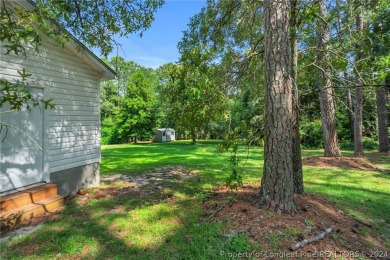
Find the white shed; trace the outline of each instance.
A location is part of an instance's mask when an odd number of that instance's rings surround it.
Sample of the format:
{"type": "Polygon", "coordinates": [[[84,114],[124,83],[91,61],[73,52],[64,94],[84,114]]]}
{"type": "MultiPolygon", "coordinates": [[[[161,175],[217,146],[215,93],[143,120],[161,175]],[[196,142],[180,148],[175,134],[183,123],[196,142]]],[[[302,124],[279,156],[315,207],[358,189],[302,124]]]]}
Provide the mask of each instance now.
{"type": "MultiPolygon", "coordinates": [[[[27,72],[32,74],[29,81],[35,94],[41,95],[46,99],[52,99],[56,107],[53,111],[36,108],[31,111],[8,111],[6,105],[0,108],[0,121],[14,125],[27,133],[31,139],[12,128],[3,128],[0,134],[0,193],[40,182],[48,182],[57,183],[59,194],[63,195],[74,194],[80,188],[84,188],[99,184],[100,178],[99,170],[100,154],[100,130],[99,93],[101,81],[114,78],[115,72],[77,40],[72,38],[63,49],[46,36],[38,53],[31,48],[27,48],[27,56],[10,54],[4,56],[6,49],[0,41],[0,77],[11,81],[19,78],[18,70],[26,69],[27,72]]],[[[32,4],[28,1],[14,1],[24,8],[32,8],[32,4]]]]}
{"type": "Polygon", "coordinates": [[[171,128],[159,128],[155,130],[155,135],[153,138],[153,142],[166,142],[175,141],[175,130],[171,128]]]}

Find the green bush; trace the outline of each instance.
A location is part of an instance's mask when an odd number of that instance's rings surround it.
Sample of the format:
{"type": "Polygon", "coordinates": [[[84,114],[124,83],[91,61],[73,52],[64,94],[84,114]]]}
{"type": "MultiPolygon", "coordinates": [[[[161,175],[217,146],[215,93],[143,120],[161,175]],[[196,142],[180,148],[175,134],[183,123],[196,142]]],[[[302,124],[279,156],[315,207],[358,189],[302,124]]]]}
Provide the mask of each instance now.
{"type": "Polygon", "coordinates": [[[354,145],[352,141],[349,139],[342,139],[344,140],[340,140],[339,145],[341,149],[352,150],[354,149],[354,145]]]}
{"type": "MultiPolygon", "coordinates": [[[[373,138],[368,137],[364,137],[362,138],[363,148],[365,150],[375,150],[379,149],[379,146],[378,141],[373,138]]],[[[345,140],[340,140],[340,147],[341,149],[352,150],[354,149],[354,145],[352,141],[348,139],[343,139],[345,140]]]]}
{"type": "Polygon", "coordinates": [[[300,127],[301,143],[303,147],[308,148],[321,148],[323,147],[322,126],[321,120],[318,120],[320,119],[308,122],[303,122],[300,127]]]}
{"type": "Polygon", "coordinates": [[[118,136],[118,130],[113,121],[112,118],[107,118],[103,120],[101,126],[101,144],[116,144],[120,143],[120,140],[118,136]]]}
{"type": "Polygon", "coordinates": [[[378,141],[372,138],[368,137],[363,137],[362,141],[363,143],[363,149],[366,150],[375,150],[379,149],[379,146],[378,141]]]}
{"type": "Polygon", "coordinates": [[[112,137],[114,131],[114,127],[107,126],[103,125],[101,128],[101,144],[111,144],[110,139],[111,141],[112,137]]]}

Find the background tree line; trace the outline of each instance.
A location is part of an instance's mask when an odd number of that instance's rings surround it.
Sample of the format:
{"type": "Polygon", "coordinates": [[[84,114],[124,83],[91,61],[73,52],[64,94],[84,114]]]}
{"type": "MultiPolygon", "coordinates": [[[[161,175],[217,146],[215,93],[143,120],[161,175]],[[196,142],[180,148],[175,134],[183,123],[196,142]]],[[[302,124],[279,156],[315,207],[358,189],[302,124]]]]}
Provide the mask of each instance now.
{"type": "MultiPolygon", "coordinates": [[[[340,156],[340,148],[347,149],[355,148],[357,155],[361,154],[361,149],[375,149],[381,147],[381,151],[389,150],[388,111],[388,95],[389,55],[389,4],[385,1],[291,1],[289,12],[290,18],[293,60],[292,64],[296,64],[294,85],[299,126],[300,143],[306,148],[325,148],[325,156],[340,156]]],[[[143,84],[150,85],[152,109],[148,111],[155,117],[155,127],[175,127],[183,137],[189,137],[195,142],[197,138],[224,138],[230,130],[238,129],[235,134],[248,142],[262,143],[264,126],[264,76],[262,72],[264,68],[264,6],[259,2],[231,0],[227,1],[209,1],[199,14],[192,18],[178,46],[181,54],[180,62],[173,64],[166,64],[148,74],[150,78],[143,84]]],[[[111,60],[111,65],[118,68],[118,81],[109,83],[102,89],[102,93],[111,93],[112,113],[105,113],[108,100],[102,97],[102,120],[108,122],[111,116],[118,115],[120,100],[125,97],[127,81],[136,70],[122,67],[111,60]],[[115,84],[119,86],[116,91],[103,89],[115,84]]],[[[128,124],[128,131],[121,130],[116,133],[127,133],[127,137],[115,137],[109,142],[123,142],[134,136],[149,139],[152,132],[148,130],[149,136],[134,132],[128,124]]]]}

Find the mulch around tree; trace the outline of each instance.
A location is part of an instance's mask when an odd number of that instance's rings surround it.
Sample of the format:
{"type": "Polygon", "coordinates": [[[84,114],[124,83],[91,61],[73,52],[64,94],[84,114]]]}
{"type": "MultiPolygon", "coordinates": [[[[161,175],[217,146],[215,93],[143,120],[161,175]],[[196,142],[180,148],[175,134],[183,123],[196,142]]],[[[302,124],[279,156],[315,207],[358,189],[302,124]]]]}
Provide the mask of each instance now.
{"type": "MultiPolygon", "coordinates": [[[[370,224],[358,221],[338,209],[335,204],[320,196],[313,194],[295,195],[295,200],[297,207],[297,214],[293,216],[282,214],[277,214],[267,209],[257,207],[252,202],[256,200],[260,188],[254,184],[247,184],[234,193],[223,186],[214,190],[211,196],[205,200],[203,207],[212,217],[205,217],[211,221],[219,221],[224,223],[227,228],[222,235],[231,236],[240,233],[246,233],[248,240],[259,247],[252,250],[249,255],[259,259],[280,258],[292,257],[306,259],[318,258],[323,259],[341,258],[348,259],[355,259],[363,255],[369,258],[375,258],[379,251],[374,251],[373,247],[385,253],[385,245],[381,238],[371,236],[368,231],[372,228],[370,224]],[[333,227],[332,232],[323,239],[298,249],[293,252],[289,248],[298,242],[323,233],[325,229],[333,227]]],[[[379,257],[377,259],[389,259],[379,257]]]]}
{"type": "Polygon", "coordinates": [[[367,157],[333,157],[315,156],[307,157],[302,159],[303,165],[316,167],[327,168],[352,168],[362,170],[382,170],[384,169],[374,163],[370,162],[367,157]]]}

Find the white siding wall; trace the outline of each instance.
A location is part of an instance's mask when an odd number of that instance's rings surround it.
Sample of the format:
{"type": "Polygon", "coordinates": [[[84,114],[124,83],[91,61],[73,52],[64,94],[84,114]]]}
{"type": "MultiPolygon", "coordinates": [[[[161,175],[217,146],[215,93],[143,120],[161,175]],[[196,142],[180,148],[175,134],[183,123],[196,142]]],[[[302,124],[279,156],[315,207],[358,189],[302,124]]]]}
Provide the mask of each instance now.
{"type": "Polygon", "coordinates": [[[54,172],[100,161],[100,136],[99,91],[99,78],[98,73],[68,49],[64,49],[51,43],[49,39],[44,39],[44,45],[39,48],[39,54],[32,49],[28,49],[27,56],[10,54],[5,56],[5,47],[0,43],[0,77],[10,80],[20,78],[17,71],[25,68],[27,72],[33,74],[29,79],[30,85],[45,88],[46,98],[52,99],[57,109],[48,111],[48,116],[46,128],[48,151],[45,151],[47,158],[49,172],[54,172]]]}

